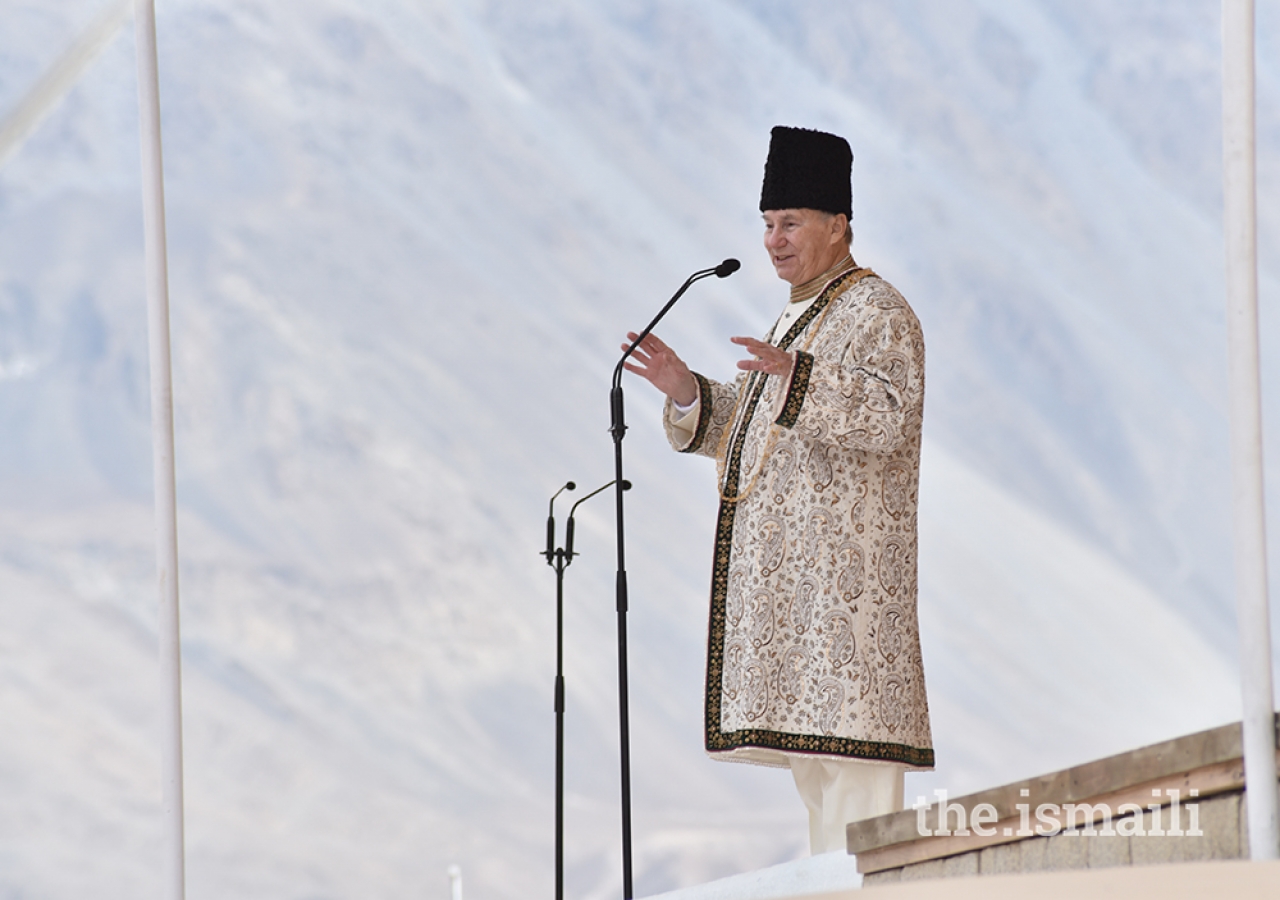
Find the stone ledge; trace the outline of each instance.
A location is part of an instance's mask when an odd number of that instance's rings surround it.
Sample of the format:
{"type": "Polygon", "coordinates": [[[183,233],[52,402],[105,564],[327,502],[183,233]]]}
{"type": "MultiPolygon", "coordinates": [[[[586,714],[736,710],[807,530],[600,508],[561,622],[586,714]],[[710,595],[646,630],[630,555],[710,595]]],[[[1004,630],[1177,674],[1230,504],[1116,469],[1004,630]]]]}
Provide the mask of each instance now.
{"type": "MultiPolygon", "coordinates": [[[[1061,833],[1053,836],[1041,836],[896,868],[887,868],[864,876],[864,887],[964,874],[987,876],[1021,873],[1239,859],[1244,855],[1240,834],[1242,794],[1229,792],[1200,803],[1200,821],[1203,835],[1154,838],[1061,833]]],[[[1149,829],[1153,812],[1143,813],[1144,825],[1149,829]]]]}
{"type": "MultiPolygon", "coordinates": [[[[962,878],[947,882],[944,893],[937,882],[900,883],[827,890],[819,894],[803,890],[792,893],[753,894],[745,875],[661,895],[662,900],[757,900],[766,896],[772,900],[932,900],[943,894],[949,900],[1072,900],[1084,897],[1093,900],[1130,900],[1157,897],[1161,900],[1198,900],[1229,897],[1233,900],[1272,900],[1280,894],[1280,862],[1202,862],[1075,871],[998,875],[982,878],[962,878]]],[[[813,859],[839,858],[835,853],[813,859]]],[[[752,875],[764,875],[770,869],[752,875]]]]}
{"type": "MultiPolygon", "coordinates": [[[[975,873],[981,853],[993,863],[1004,858],[1006,867],[1011,857],[994,852],[998,846],[1044,839],[1027,833],[1027,811],[1049,806],[1072,805],[1085,835],[1063,834],[1080,845],[1071,852],[1090,852],[1100,860],[1113,857],[1120,866],[1137,860],[1119,861],[1131,852],[1125,840],[1122,848],[1111,835],[1096,840],[1105,846],[1092,847],[1091,826],[1102,819],[1099,810],[1104,804],[1109,815],[1123,804],[1145,807],[1166,804],[1176,795],[1187,801],[1193,789],[1201,800],[1226,793],[1240,792],[1244,786],[1240,724],[1236,723],[1109,757],[1069,769],[945,801],[951,811],[945,824],[955,826],[955,807],[964,809],[966,825],[972,822],[974,809],[987,804],[992,812],[981,834],[968,830],[950,833],[939,820],[939,803],[924,810],[909,810],[848,825],[848,851],[857,855],[859,870],[866,875],[911,866],[911,878],[936,868],[929,862],[972,855],[975,873]]],[[[1146,840],[1139,853],[1166,851],[1144,846],[1158,841],[1146,840]]],[[[1065,864],[1054,868],[1080,867],[1065,864]]]]}
{"type": "Polygon", "coordinates": [[[1217,861],[1146,866],[1004,875],[952,880],[941,887],[937,881],[864,886],[857,894],[851,892],[806,898],[810,900],[931,900],[940,896],[953,900],[1079,900],[1132,900],[1157,897],[1161,900],[1202,900],[1206,898],[1230,898],[1234,900],[1272,900],[1280,895],[1280,862],[1217,861]]]}

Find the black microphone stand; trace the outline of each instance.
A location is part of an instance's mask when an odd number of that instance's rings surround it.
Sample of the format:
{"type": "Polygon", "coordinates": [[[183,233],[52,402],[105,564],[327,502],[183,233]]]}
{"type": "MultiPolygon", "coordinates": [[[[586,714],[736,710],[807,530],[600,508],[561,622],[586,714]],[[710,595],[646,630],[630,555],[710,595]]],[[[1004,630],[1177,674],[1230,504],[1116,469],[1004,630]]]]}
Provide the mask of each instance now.
{"type": "Polygon", "coordinates": [[[723,279],[741,267],[737,260],[727,259],[717,266],[699,271],[690,276],[654,318],[628,347],[618,362],[613,373],[611,393],[611,429],[615,451],[615,476],[617,560],[616,589],[617,632],[619,679],[620,753],[621,771],[623,900],[633,899],[629,735],[626,617],[628,602],[625,556],[623,492],[624,488],[622,442],[626,431],[623,392],[621,382],[625,363],[639,344],[661,320],[694,282],[714,275],[723,279]]]}
{"type": "MultiPolygon", "coordinates": [[[[612,480],[574,503],[566,525],[564,548],[555,547],[554,500],[565,490],[574,491],[577,485],[570,480],[550,498],[547,523],[546,548],[542,554],[556,573],[556,672],[554,686],[554,707],[556,719],[555,778],[555,900],[563,900],[564,740],[565,686],[563,672],[563,594],[564,572],[577,554],[573,551],[575,515],[578,506],[613,485],[612,480]]],[[[620,486],[625,491],[632,487],[628,481],[620,486]]]]}
{"type": "Polygon", "coordinates": [[[563,624],[563,593],[564,571],[572,560],[572,553],[555,546],[554,500],[565,490],[574,490],[577,486],[570,480],[550,498],[546,532],[546,548],[543,554],[548,564],[554,568],[556,573],[556,672],[554,685],[555,737],[555,867],[556,900],[563,900],[563,755],[564,733],[563,624]]]}

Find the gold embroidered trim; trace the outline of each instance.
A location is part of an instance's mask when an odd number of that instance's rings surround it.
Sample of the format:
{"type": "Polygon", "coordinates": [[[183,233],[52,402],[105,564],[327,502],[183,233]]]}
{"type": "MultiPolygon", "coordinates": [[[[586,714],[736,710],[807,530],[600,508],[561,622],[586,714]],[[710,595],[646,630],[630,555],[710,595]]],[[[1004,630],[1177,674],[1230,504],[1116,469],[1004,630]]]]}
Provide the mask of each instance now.
{"type": "Polygon", "coordinates": [[[692,453],[699,449],[704,441],[711,421],[711,391],[709,381],[703,376],[694,371],[693,375],[698,384],[699,414],[694,433],[688,445],[678,452],[687,453],[692,453]]]}
{"type": "Polygon", "coordinates": [[[789,303],[795,303],[803,302],[818,295],[827,284],[855,265],[850,254],[846,254],[843,258],[832,267],[804,284],[791,287],[789,303]]]}
{"type": "Polygon", "coordinates": [[[799,735],[760,729],[746,729],[739,731],[718,733],[715,740],[708,740],[706,746],[708,752],[726,751],[744,747],[756,747],[787,751],[830,754],[891,762],[900,762],[915,767],[932,768],[935,764],[935,754],[931,748],[918,748],[901,744],[860,740],[822,735],[799,735]]]}
{"type": "Polygon", "coordinates": [[[791,386],[782,411],[774,424],[787,429],[794,427],[807,392],[814,363],[814,356],[802,350],[797,350],[796,354],[791,386]]]}

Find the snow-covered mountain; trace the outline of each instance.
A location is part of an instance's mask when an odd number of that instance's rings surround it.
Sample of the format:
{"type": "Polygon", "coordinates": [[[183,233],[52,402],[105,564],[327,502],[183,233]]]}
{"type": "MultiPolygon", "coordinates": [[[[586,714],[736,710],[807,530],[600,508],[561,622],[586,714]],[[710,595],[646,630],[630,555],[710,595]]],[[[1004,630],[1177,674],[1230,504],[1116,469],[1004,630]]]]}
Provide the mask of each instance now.
{"type": "MultiPolygon", "coordinates": [[[[786,296],[760,249],[756,197],[771,125],[804,125],[845,133],[855,148],[855,256],[901,288],[924,322],[929,355],[921,545],[921,614],[939,768],[908,780],[909,794],[994,784],[1236,719],[1221,278],[1217,2],[898,0],[780,4],[762,1],[161,0],[159,14],[178,427],[190,898],[445,897],[449,863],[462,865],[468,897],[533,897],[551,892],[553,575],[539,557],[547,497],[569,478],[584,492],[612,477],[606,386],[623,332],[645,322],[689,272],[734,255],[745,265],[732,279],[699,284],[660,330],[701,371],[725,376],[736,358],[727,335],[765,331],[786,296]]],[[[126,26],[0,174],[0,896],[143,898],[157,895],[156,667],[145,314],[132,29],[126,26]]],[[[652,391],[629,381],[627,451],[636,889],[643,895],[803,854],[805,817],[785,772],[708,763],[701,751],[701,678],[714,492],[711,464],[667,451],[652,391]]],[[[610,500],[584,505],[567,590],[569,886],[574,897],[616,897],[619,882],[610,500]]],[[[1264,374],[1276,384],[1280,142],[1280,2],[1257,3],[1264,374]]],[[[107,0],[6,0],[0,10],[0,118],[15,106],[107,0]]],[[[1279,437],[1270,430],[1271,508],[1280,503],[1279,437]]],[[[1280,416],[1280,394],[1267,390],[1268,421],[1280,416]]]]}

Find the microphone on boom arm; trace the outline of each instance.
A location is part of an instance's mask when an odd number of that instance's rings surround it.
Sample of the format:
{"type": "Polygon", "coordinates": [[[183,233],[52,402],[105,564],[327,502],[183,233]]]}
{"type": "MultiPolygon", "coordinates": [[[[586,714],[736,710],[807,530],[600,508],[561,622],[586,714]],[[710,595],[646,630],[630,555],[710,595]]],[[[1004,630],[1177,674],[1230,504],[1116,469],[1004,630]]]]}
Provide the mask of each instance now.
{"type": "Polygon", "coordinates": [[[714,275],[719,278],[726,278],[741,267],[737,259],[727,259],[716,266],[692,274],[655,317],[626,349],[614,370],[610,400],[611,408],[611,431],[615,450],[615,503],[617,550],[617,570],[615,586],[616,610],[618,621],[619,713],[622,810],[622,844],[623,900],[633,900],[632,874],[630,756],[626,621],[628,598],[625,557],[623,493],[631,485],[623,476],[622,443],[626,431],[622,383],[625,362],[637,347],[694,282],[714,275]]]}
{"type": "Polygon", "coordinates": [[[714,269],[714,274],[719,278],[725,278],[737,271],[741,267],[741,263],[736,259],[729,258],[725,260],[714,269]]]}
{"type": "Polygon", "coordinates": [[[728,258],[716,266],[694,272],[654,318],[628,347],[615,367],[612,385],[615,394],[612,431],[617,434],[619,428],[625,433],[625,426],[621,420],[621,411],[616,401],[616,395],[619,390],[625,363],[638,345],[652,330],[674,305],[690,286],[697,281],[714,275],[718,278],[725,278],[740,269],[741,264],[738,259],[728,258]]]}
{"type": "MultiPolygon", "coordinates": [[[[573,557],[577,555],[574,551],[575,517],[577,508],[585,502],[608,488],[614,485],[614,481],[610,481],[576,502],[572,508],[566,524],[565,552],[566,560],[571,561],[573,557]]],[[[622,491],[629,491],[632,486],[631,482],[624,479],[621,485],[622,491]]]]}

